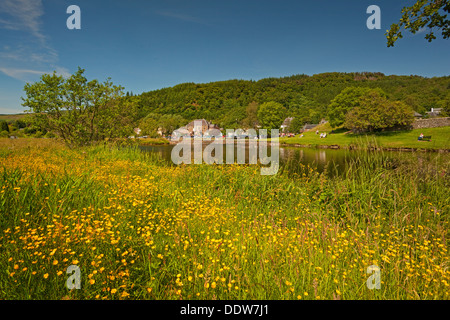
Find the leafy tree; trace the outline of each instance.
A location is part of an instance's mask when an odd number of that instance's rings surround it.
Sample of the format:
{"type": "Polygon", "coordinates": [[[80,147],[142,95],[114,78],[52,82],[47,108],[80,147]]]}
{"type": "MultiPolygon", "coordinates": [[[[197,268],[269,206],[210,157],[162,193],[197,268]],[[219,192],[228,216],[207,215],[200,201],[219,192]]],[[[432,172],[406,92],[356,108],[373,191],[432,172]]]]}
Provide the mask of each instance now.
{"type": "Polygon", "coordinates": [[[0,120],[0,132],[7,131],[5,132],[9,132],[9,127],[7,121],[3,120],[0,120]]]}
{"type": "Polygon", "coordinates": [[[428,32],[425,36],[429,43],[436,38],[433,29],[434,28],[441,30],[442,39],[446,39],[450,37],[450,20],[447,19],[447,13],[450,13],[450,0],[419,0],[412,6],[402,8],[402,17],[398,23],[394,23],[386,33],[388,47],[394,46],[394,44],[398,39],[403,37],[402,30],[401,32],[402,27],[414,34],[423,28],[428,28],[428,32]]]}
{"type": "MultiPolygon", "coordinates": [[[[431,108],[441,106],[450,87],[450,76],[427,78],[412,75],[408,76],[387,75],[377,72],[360,72],[346,73],[330,72],[310,76],[306,75],[296,75],[287,77],[262,79],[257,81],[231,80],[199,84],[193,83],[184,83],[175,86],[147,92],[138,95],[139,120],[151,113],[179,115],[188,121],[202,118],[210,120],[224,128],[240,128],[248,126],[248,114],[246,109],[252,101],[260,105],[266,102],[274,101],[282,104],[287,110],[286,116],[303,118],[304,123],[316,123],[326,116],[328,120],[327,112],[331,101],[347,87],[356,87],[369,89],[380,88],[393,100],[402,101],[409,105],[416,111],[423,114],[431,108]]],[[[340,122],[345,121],[345,115],[340,122]]]]}
{"type": "Polygon", "coordinates": [[[27,123],[23,120],[19,119],[15,121],[14,124],[18,129],[21,129],[26,127],[27,125],[27,123]]]}
{"type": "Polygon", "coordinates": [[[294,117],[290,123],[288,130],[289,132],[293,133],[297,133],[301,132],[302,128],[305,123],[301,118],[295,117],[294,117]]]}
{"type": "Polygon", "coordinates": [[[318,124],[319,123],[321,119],[320,112],[316,111],[318,110],[310,109],[309,112],[309,118],[310,118],[312,123],[318,124]]]}
{"type": "Polygon", "coordinates": [[[282,104],[272,101],[264,103],[258,108],[257,115],[262,128],[265,129],[279,129],[284,120],[286,116],[286,108],[282,104]]]}
{"type": "Polygon", "coordinates": [[[328,108],[328,117],[330,125],[334,128],[342,125],[345,121],[347,112],[356,107],[359,106],[359,102],[361,97],[367,94],[370,90],[369,88],[355,87],[347,87],[338,94],[331,102],[328,108]]]}
{"type": "Polygon", "coordinates": [[[36,125],[60,137],[70,146],[77,146],[86,145],[107,138],[122,137],[131,131],[134,118],[138,104],[134,101],[118,99],[123,95],[122,87],[114,85],[109,78],[102,83],[96,80],[88,81],[83,75],[84,69],[78,68],[77,72],[66,79],[56,74],[43,74],[40,81],[32,84],[27,83],[24,88],[27,98],[22,98],[24,106],[30,108],[34,113],[36,125]]]}
{"type": "Polygon", "coordinates": [[[447,94],[441,98],[442,99],[437,102],[437,107],[440,108],[442,108],[441,115],[446,117],[450,116],[450,91],[447,91],[447,94]]]}
{"type": "Polygon", "coordinates": [[[158,128],[161,128],[163,134],[165,135],[170,134],[175,130],[180,127],[186,124],[187,122],[182,116],[178,115],[177,115],[167,114],[169,115],[164,115],[160,116],[157,120],[159,124],[158,123],[158,128]]]}
{"type": "Polygon", "coordinates": [[[26,125],[23,131],[25,135],[37,137],[41,137],[49,132],[46,131],[46,130],[39,125],[38,117],[35,116],[37,115],[31,114],[26,114],[22,119],[22,120],[26,125]]]}
{"type": "Polygon", "coordinates": [[[359,99],[359,103],[347,113],[344,125],[347,128],[357,132],[370,131],[378,131],[383,129],[399,127],[408,127],[414,120],[412,109],[404,103],[399,101],[391,102],[378,90],[370,90],[367,94],[359,99]]]}
{"type": "Polygon", "coordinates": [[[243,127],[248,128],[256,129],[259,123],[258,120],[257,113],[258,107],[258,103],[254,101],[252,101],[246,108],[246,117],[242,122],[243,127]]]}
{"type": "MultiPolygon", "coordinates": [[[[228,99],[223,102],[224,109],[229,110],[217,121],[222,128],[227,129],[237,129],[242,127],[242,121],[246,115],[246,108],[237,101],[233,99],[228,99]]],[[[201,116],[197,118],[202,118],[201,116]]]]}
{"type": "Polygon", "coordinates": [[[151,113],[141,120],[139,124],[139,128],[141,129],[141,135],[143,135],[153,137],[157,137],[158,135],[157,130],[158,132],[159,124],[159,115],[152,113],[151,113]]]}

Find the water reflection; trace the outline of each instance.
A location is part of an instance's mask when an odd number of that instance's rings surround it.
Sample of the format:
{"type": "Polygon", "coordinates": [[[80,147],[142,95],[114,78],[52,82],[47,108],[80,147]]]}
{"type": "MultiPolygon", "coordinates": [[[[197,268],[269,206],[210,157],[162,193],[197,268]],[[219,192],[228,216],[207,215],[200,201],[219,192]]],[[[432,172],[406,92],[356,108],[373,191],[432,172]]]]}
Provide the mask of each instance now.
{"type": "MultiPolygon", "coordinates": [[[[290,147],[279,147],[280,167],[287,167],[287,170],[295,172],[302,165],[311,167],[322,173],[326,169],[332,175],[343,173],[348,167],[349,163],[353,160],[357,160],[363,156],[380,155],[379,151],[370,152],[356,151],[341,149],[321,149],[290,147]]],[[[229,147],[223,146],[223,158],[224,163],[229,163],[233,158],[235,163],[255,163],[259,160],[258,145],[235,144],[234,149],[229,147]]],[[[389,152],[383,152],[384,155],[396,160],[406,159],[413,162],[419,166],[424,166],[424,164],[436,161],[443,162],[443,160],[448,161],[450,155],[427,152],[408,153],[391,151],[389,152]]],[[[140,146],[143,151],[157,154],[163,160],[172,165],[171,156],[173,145],[163,145],[159,146],[140,146]]],[[[269,145],[268,156],[272,155],[269,145]]],[[[205,147],[209,144],[203,144],[203,151],[205,147]]],[[[193,158],[193,148],[191,154],[193,158]]]]}

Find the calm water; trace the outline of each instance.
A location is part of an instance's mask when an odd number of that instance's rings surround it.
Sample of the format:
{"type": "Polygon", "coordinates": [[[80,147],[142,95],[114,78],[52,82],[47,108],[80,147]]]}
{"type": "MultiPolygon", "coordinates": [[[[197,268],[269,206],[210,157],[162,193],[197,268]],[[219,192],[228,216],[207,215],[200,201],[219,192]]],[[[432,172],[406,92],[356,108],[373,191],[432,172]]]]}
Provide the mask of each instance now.
{"type": "MultiPolygon", "coordinates": [[[[296,166],[307,165],[314,168],[320,172],[327,168],[330,175],[340,174],[345,171],[351,161],[363,156],[380,156],[380,151],[365,152],[361,151],[338,149],[323,149],[290,147],[279,147],[279,153],[280,167],[284,166],[289,167],[289,170],[295,171],[296,166]]],[[[449,154],[441,154],[433,152],[397,152],[389,151],[382,154],[393,161],[412,161],[421,166],[428,163],[437,163],[442,164],[444,161],[448,163],[450,156],[449,154]]],[[[141,150],[145,152],[150,152],[155,154],[168,163],[174,165],[171,159],[171,155],[174,145],[162,145],[160,146],[140,146],[141,150]]],[[[245,147],[245,163],[249,163],[249,148],[247,144],[245,147]]],[[[237,154],[237,147],[235,144],[234,149],[234,157],[236,162],[237,154]]],[[[225,144],[223,154],[225,163],[226,151],[225,144]]],[[[191,154],[193,158],[194,152],[192,148],[191,154]]],[[[208,145],[204,143],[203,148],[208,145]]]]}

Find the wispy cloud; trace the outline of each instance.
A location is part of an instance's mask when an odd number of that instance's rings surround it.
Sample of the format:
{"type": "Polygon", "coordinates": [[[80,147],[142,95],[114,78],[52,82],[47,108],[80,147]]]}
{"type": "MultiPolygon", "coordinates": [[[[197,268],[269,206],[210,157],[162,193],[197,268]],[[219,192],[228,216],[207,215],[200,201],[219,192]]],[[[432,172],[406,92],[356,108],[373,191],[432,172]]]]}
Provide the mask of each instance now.
{"type": "Polygon", "coordinates": [[[57,66],[58,58],[58,53],[49,43],[49,39],[42,29],[42,17],[44,13],[42,2],[41,0],[0,0],[0,28],[5,30],[1,32],[10,32],[12,36],[1,44],[4,46],[0,50],[0,71],[13,78],[25,81],[36,80],[37,77],[45,73],[49,73],[49,69],[55,70],[61,75],[66,76],[69,74],[67,69],[57,66]]]}
{"type": "Polygon", "coordinates": [[[2,0],[0,3],[0,12],[6,14],[11,19],[0,19],[0,27],[3,28],[13,30],[20,30],[27,31],[33,34],[34,36],[42,41],[45,41],[45,35],[41,31],[41,17],[44,13],[41,0],[2,0]]]}
{"type": "Polygon", "coordinates": [[[0,71],[11,77],[18,79],[20,79],[25,75],[41,75],[47,73],[43,71],[42,71],[26,69],[5,68],[0,68],[0,71]]]}
{"type": "MultiPolygon", "coordinates": [[[[21,80],[27,81],[27,79],[34,78],[35,75],[40,76],[44,74],[49,74],[53,73],[53,70],[44,71],[40,70],[27,69],[7,68],[0,67],[0,71],[9,76],[16,79],[21,80]]],[[[58,75],[62,75],[64,77],[69,77],[70,75],[69,71],[65,68],[57,67],[54,68],[58,75]]]]}
{"type": "Polygon", "coordinates": [[[0,59],[5,60],[7,59],[13,61],[35,63],[53,63],[57,60],[58,56],[57,51],[47,45],[37,45],[33,46],[26,42],[12,45],[5,45],[0,52],[0,59]]]}
{"type": "Polygon", "coordinates": [[[20,26],[16,23],[3,19],[0,19],[0,28],[4,29],[13,30],[20,30],[20,26]]]}
{"type": "Polygon", "coordinates": [[[176,13],[168,11],[156,11],[155,13],[158,15],[167,17],[183,21],[190,22],[207,25],[207,23],[203,21],[196,17],[190,15],[178,13],[176,13]]]}
{"type": "Polygon", "coordinates": [[[426,27],[421,27],[423,28],[419,28],[419,30],[415,33],[417,34],[421,34],[426,32],[427,30],[428,32],[428,28],[426,27]]]}
{"type": "MultiPolygon", "coordinates": [[[[71,74],[67,68],[60,67],[56,67],[55,66],[54,71],[56,71],[56,74],[61,75],[66,78],[71,76],[71,74]]],[[[48,71],[47,73],[49,73],[48,71]]]]}

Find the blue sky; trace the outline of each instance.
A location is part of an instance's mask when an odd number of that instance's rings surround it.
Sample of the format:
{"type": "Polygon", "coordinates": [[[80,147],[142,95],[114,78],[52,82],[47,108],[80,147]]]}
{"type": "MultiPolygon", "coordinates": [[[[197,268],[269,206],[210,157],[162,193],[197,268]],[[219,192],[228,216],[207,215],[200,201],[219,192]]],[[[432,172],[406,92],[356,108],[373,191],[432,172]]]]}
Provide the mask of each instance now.
{"type": "Polygon", "coordinates": [[[104,80],[110,76],[112,81],[125,87],[125,91],[139,93],[187,82],[207,82],[232,79],[259,79],[267,77],[278,77],[304,73],[311,75],[324,72],[378,71],[387,74],[409,75],[414,74],[428,77],[450,75],[450,41],[439,39],[429,43],[424,39],[424,32],[415,35],[407,34],[392,48],[387,48],[384,34],[391,24],[399,20],[402,7],[416,1],[318,0],[314,1],[260,0],[154,0],[108,0],[0,0],[0,113],[17,113],[25,110],[21,103],[24,83],[38,81],[43,73],[55,71],[65,76],[76,71],[78,66],[86,69],[86,78],[104,80]],[[67,7],[74,4],[81,8],[81,30],[70,30],[66,28],[67,7]],[[366,27],[367,7],[374,4],[381,8],[381,30],[370,30],[366,27]]]}

